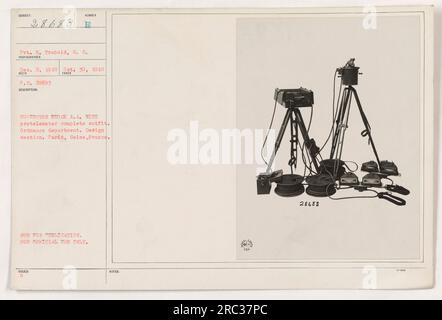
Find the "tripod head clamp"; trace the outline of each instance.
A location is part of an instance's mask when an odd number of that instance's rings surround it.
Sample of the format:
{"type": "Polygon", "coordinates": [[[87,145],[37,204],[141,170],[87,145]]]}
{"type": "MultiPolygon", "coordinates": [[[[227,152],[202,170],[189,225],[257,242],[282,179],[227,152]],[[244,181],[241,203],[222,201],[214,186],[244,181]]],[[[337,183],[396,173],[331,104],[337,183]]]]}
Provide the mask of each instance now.
{"type": "Polygon", "coordinates": [[[355,65],[355,58],[351,58],[343,67],[337,69],[336,71],[338,72],[339,76],[342,80],[343,84],[348,86],[357,85],[358,83],[358,76],[363,73],[359,73],[359,69],[360,68],[355,65]]]}

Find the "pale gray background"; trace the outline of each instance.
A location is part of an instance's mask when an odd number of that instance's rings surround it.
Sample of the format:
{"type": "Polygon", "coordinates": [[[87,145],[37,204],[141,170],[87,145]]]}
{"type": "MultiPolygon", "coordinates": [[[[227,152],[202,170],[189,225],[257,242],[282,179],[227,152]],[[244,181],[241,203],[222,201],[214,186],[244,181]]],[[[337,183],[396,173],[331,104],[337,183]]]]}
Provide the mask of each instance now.
{"type": "MultiPolygon", "coordinates": [[[[420,158],[421,52],[421,28],[418,14],[411,16],[380,16],[377,20],[377,28],[366,30],[363,26],[363,16],[329,16],[274,18],[240,18],[237,22],[237,128],[263,128],[268,126],[273,108],[273,88],[295,88],[301,86],[314,90],[315,100],[310,136],[321,146],[329,133],[331,124],[333,75],[337,67],[344,65],[349,58],[354,56],[362,74],[356,88],[371,126],[373,137],[381,159],[394,160],[403,176],[393,179],[411,190],[405,207],[395,206],[388,202],[375,199],[356,199],[341,201],[314,198],[306,195],[294,198],[280,198],[273,194],[266,196],[256,196],[255,165],[237,166],[237,228],[238,240],[251,239],[254,244],[252,251],[237,250],[238,257],[244,259],[323,260],[420,260],[420,254],[420,158]],[[301,200],[308,201],[320,200],[320,207],[299,207],[301,200]]],[[[364,127],[354,100],[350,110],[349,127],[346,132],[342,160],[355,160],[358,164],[375,159],[371,148],[360,134],[364,127]]],[[[277,157],[277,168],[289,173],[289,131],[287,131],[277,157]]],[[[278,130],[287,109],[277,105],[274,128],[278,130]]],[[[374,195],[368,192],[340,191],[335,197],[349,196],[374,195]]],[[[308,125],[310,110],[303,109],[304,119],[308,125]]],[[[325,158],[329,157],[330,143],[321,154],[325,158]]],[[[362,178],[363,174],[358,170],[357,174],[362,178]]]]}
{"type": "MultiPolygon", "coordinates": [[[[338,291],[317,290],[313,291],[300,290],[294,291],[243,291],[203,292],[199,291],[185,292],[45,292],[30,292],[20,293],[7,289],[7,284],[9,265],[10,213],[10,78],[8,72],[4,72],[0,77],[1,96],[2,106],[0,110],[0,146],[1,150],[0,167],[1,182],[0,186],[1,206],[0,240],[1,245],[0,256],[0,267],[1,281],[0,298],[5,299],[92,299],[96,298],[119,299],[129,298],[134,299],[196,299],[209,298],[220,299],[225,298],[232,299],[236,298],[259,299],[301,299],[310,298],[323,299],[332,298],[337,299],[360,298],[377,299],[402,298],[406,299],[415,298],[442,298],[442,286],[438,283],[441,268],[437,268],[436,285],[434,289],[427,290],[383,291],[379,292],[346,290],[338,291]]],[[[352,0],[330,1],[265,1],[247,1],[243,0],[213,1],[209,4],[205,1],[176,1],[167,1],[167,6],[176,7],[199,7],[204,6],[219,7],[223,6],[238,7],[252,6],[256,7],[305,6],[323,6],[364,5],[368,3],[380,5],[416,4],[416,1],[358,1],[352,0]]],[[[143,0],[128,0],[123,3],[117,0],[109,0],[103,1],[93,0],[85,1],[79,0],[61,1],[49,0],[44,2],[40,2],[38,6],[50,8],[71,5],[79,7],[158,7],[165,6],[165,2],[160,0],[147,1],[143,0]]],[[[35,6],[34,1],[5,1],[1,3],[0,12],[1,17],[0,21],[2,37],[0,47],[3,54],[0,62],[3,70],[10,70],[9,54],[10,50],[9,36],[10,32],[10,8],[17,7],[30,7],[35,6]]],[[[441,26],[440,21],[442,1],[435,0],[433,1],[420,1],[419,4],[435,4],[435,13],[436,17],[435,28],[435,87],[436,91],[435,98],[436,110],[439,105],[440,99],[440,63],[441,53],[440,48],[441,26]]],[[[437,255],[440,259],[442,253],[442,249],[437,247],[437,255]]],[[[435,122],[439,123],[439,112],[437,112],[435,122]]],[[[442,225],[438,223],[438,230],[440,235],[442,225]]]]}

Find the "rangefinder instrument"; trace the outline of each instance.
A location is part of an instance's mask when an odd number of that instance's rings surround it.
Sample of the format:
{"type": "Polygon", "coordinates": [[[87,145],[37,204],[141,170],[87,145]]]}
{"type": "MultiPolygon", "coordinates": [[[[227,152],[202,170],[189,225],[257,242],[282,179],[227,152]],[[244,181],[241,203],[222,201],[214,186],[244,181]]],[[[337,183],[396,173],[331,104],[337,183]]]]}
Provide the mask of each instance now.
{"type": "MultiPolygon", "coordinates": [[[[310,125],[307,127],[304,121],[301,110],[313,108],[314,102],[314,94],[312,90],[301,87],[296,89],[275,89],[274,95],[275,105],[280,105],[286,108],[285,115],[276,138],[270,158],[266,163],[267,167],[266,172],[257,175],[257,191],[258,195],[270,194],[273,182],[276,186],[274,192],[280,197],[296,197],[306,192],[309,196],[328,198],[335,200],[366,198],[376,198],[386,200],[396,205],[402,206],[406,204],[406,200],[393,194],[409,195],[409,190],[394,183],[391,177],[400,175],[396,164],[389,160],[380,160],[378,151],[375,145],[371,128],[355,86],[358,85],[359,72],[360,68],[354,64],[356,59],[352,58],[342,67],[336,69],[334,83],[339,76],[342,88],[339,93],[329,137],[320,149],[310,134],[310,125]],[[357,176],[358,164],[356,170],[350,170],[346,162],[342,158],[346,130],[349,126],[350,112],[353,100],[361,119],[364,127],[360,135],[367,139],[374,158],[361,164],[361,178],[357,176]],[[272,171],[272,167],[278,151],[281,145],[287,127],[289,127],[290,157],[288,163],[291,173],[285,173],[281,170],[272,171]],[[337,196],[342,189],[353,189],[357,192],[369,192],[372,194],[365,196],[360,195],[341,197],[337,196]],[[297,164],[300,158],[303,162],[305,169],[303,174],[296,174],[297,164]],[[326,145],[330,145],[330,152],[328,158],[323,158],[321,154],[326,145]],[[384,180],[389,182],[384,184],[384,180]]],[[[267,136],[264,141],[263,149],[267,141],[267,136]]]]}

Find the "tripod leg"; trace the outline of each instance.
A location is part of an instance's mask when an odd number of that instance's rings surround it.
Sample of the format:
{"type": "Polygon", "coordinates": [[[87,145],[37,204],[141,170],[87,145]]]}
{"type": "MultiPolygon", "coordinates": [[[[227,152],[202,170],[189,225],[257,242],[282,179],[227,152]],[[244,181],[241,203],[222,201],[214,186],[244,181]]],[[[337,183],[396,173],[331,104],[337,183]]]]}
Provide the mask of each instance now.
{"type": "Polygon", "coordinates": [[[279,148],[284,135],[284,133],[288,124],[289,120],[291,119],[291,115],[292,111],[288,108],[283,121],[283,122],[278,133],[278,135],[275,143],[273,152],[269,161],[267,167],[266,173],[269,174],[272,172],[272,166],[277,152],[279,148]]]}
{"type": "Polygon", "coordinates": [[[291,172],[293,175],[295,168],[296,170],[297,162],[297,157],[298,137],[298,125],[296,121],[295,120],[294,115],[295,114],[291,113],[290,120],[290,130],[291,134],[290,143],[290,159],[288,163],[289,167],[290,165],[291,172]]]}
{"type": "Polygon", "coordinates": [[[348,95],[348,101],[346,107],[346,112],[343,117],[340,125],[339,138],[336,146],[336,150],[335,153],[336,159],[341,160],[345,136],[345,132],[348,127],[348,123],[350,111],[351,110],[352,94],[354,94],[350,91],[348,95]]]}
{"type": "Polygon", "coordinates": [[[315,168],[318,173],[319,171],[319,166],[318,162],[316,158],[318,154],[319,150],[319,149],[316,145],[314,140],[310,138],[301,113],[298,108],[296,108],[292,111],[294,112],[296,121],[303,137],[304,142],[310,154],[311,159],[315,168]]]}
{"type": "Polygon", "coordinates": [[[367,118],[362,108],[356,89],[351,86],[349,86],[349,90],[354,94],[363,123],[364,123],[365,129],[362,134],[364,136],[368,135],[369,141],[371,145],[376,158],[376,160],[379,166],[381,169],[381,165],[379,157],[371,134],[371,129],[367,118]]]}
{"type": "Polygon", "coordinates": [[[333,138],[332,143],[330,154],[330,159],[334,159],[336,149],[338,142],[340,134],[340,130],[342,123],[344,120],[344,118],[348,104],[350,96],[348,87],[347,89],[346,87],[343,92],[343,97],[340,104],[338,113],[335,125],[336,125],[336,127],[333,138]]]}

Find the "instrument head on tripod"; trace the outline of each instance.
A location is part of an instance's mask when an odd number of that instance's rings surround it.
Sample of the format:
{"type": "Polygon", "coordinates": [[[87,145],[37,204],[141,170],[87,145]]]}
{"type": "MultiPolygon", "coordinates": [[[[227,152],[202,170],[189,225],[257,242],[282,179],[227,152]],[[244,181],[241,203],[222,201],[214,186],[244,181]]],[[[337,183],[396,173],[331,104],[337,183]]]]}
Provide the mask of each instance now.
{"type": "Polygon", "coordinates": [[[342,80],[343,84],[348,86],[357,85],[358,83],[359,70],[360,68],[355,65],[355,58],[351,58],[343,67],[337,69],[337,71],[342,80]]]}
{"type": "Polygon", "coordinates": [[[281,89],[275,88],[274,100],[283,106],[288,108],[311,107],[314,103],[313,91],[306,89],[301,87],[297,89],[281,89]]]}

